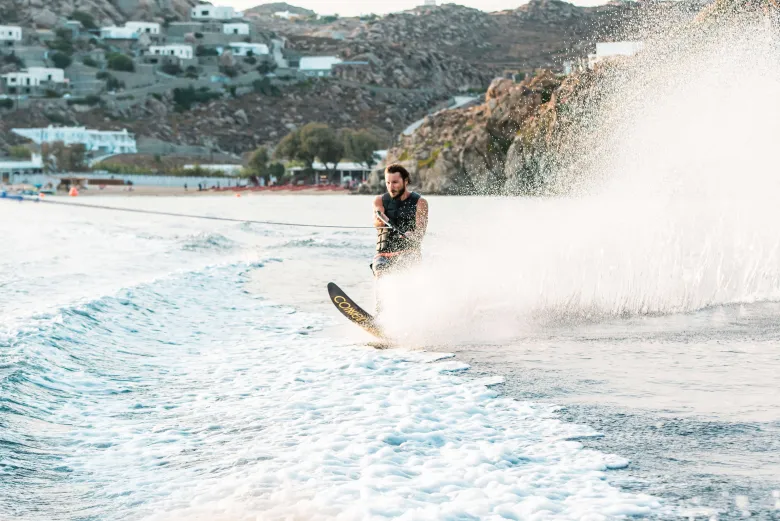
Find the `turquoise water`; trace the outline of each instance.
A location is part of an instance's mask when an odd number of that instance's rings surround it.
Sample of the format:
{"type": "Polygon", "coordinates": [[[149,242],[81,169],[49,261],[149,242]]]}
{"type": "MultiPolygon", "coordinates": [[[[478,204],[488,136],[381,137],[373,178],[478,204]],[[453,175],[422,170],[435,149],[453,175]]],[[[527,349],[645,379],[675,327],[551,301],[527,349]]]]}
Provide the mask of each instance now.
{"type": "MultiPolygon", "coordinates": [[[[463,218],[463,204],[488,215],[505,203],[476,199],[437,199],[425,270],[389,285],[390,298],[412,294],[414,315],[386,326],[407,335],[396,350],[378,351],[367,346],[368,337],[348,323],[328,304],[324,286],[333,279],[370,309],[373,289],[368,266],[374,238],[371,230],[313,230],[191,220],[27,204],[0,205],[0,218],[18,224],[3,232],[7,249],[0,263],[0,518],[29,520],[244,519],[595,519],[637,516],[676,518],[681,511],[702,516],[772,515],[776,510],[772,427],[778,420],[774,386],[777,341],[769,314],[750,304],[735,316],[706,310],[631,318],[541,319],[528,294],[515,294],[522,281],[507,275],[505,286],[490,284],[498,269],[469,272],[481,286],[468,285],[462,269],[453,271],[459,281],[438,297],[421,290],[447,282],[452,224],[463,218]],[[498,317],[515,329],[504,331],[486,327],[498,317]],[[728,443],[710,444],[715,423],[728,443]],[[718,339],[730,339],[729,349],[706,347],[718,339]],[[763,460],[749,446],[769,448],[763,460]],[[723,367],[731,383],[723,386],[723,367]],[[728,395],[735,403],[720,406],[728,395]]],[[[355,197],[261,197],[253,198],[83,198],[86,202],[246,218],[356,225],[367,221],[370,199],[355,197]]],[[[493,257],[488,237],[470,237],[462,226],[457,233],[493,257]]],[[[566,258],[542,253],[566,276],[566,258]]],[[[478,265],[481,260],[476,248],[459,259],[478,265]]],[[[539,212],[533,203],[520,203],[524,212],[539,212]]]]}

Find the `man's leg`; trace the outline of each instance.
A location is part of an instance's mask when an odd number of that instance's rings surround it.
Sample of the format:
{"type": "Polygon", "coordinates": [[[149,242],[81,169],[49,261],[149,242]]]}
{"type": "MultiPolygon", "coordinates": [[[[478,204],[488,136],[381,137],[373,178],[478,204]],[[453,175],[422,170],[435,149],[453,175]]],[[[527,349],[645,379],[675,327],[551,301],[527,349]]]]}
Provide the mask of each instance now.
{"type": "Polygon", "coordinates": [[[389,270],[392,264],[392,263],[388,257],[376,256],[371,266],[374,274],[375,282],[375,312],[374,314],[375,318],[379,316],[382,310],[381,295],[381,279],[389,270]]]}

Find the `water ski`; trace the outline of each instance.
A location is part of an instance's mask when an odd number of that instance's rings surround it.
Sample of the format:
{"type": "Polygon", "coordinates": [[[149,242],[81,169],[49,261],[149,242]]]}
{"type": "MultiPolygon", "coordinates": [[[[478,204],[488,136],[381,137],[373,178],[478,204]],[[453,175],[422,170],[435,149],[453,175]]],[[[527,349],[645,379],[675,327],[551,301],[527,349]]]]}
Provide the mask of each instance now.
{"type": "Polygon", "coordinates": [[[362,309],[335,284],[331,282],[328,285],[328,292],[331,300],[338,310],[348,319],[376,337],[380,339],[384,339],[382,332],[376,324],[373,316],[362,309]]]}

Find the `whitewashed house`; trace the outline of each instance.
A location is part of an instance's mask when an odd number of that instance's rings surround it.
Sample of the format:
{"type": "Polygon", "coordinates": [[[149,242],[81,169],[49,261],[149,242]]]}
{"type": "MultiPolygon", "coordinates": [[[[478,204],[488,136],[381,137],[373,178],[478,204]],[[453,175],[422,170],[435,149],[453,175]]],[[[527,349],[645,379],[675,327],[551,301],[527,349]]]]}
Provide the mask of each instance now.
{"type": "Polygon", "coordinates": [[[45,143],[63,142],[67,146],[78,144],[83,144],[87,151],[103,154],[132,154],[137,153],[136,138],[126,130],[118,131],[107,131],[91,130],[84,127],[58,127],[50,126],[45,128],[15,128],[11,131],[20,136],[28,138],[38,145],[45,143]]]}
{"type": "Polygon", "coordinates": [[[588,55],[588,68],[592,69],[597,64],[604,61],[622,57],[629,57],[634,55],[644,49],[644,43],[640,41],[622,41],[620,42],[601,42],[596,44],[596,53],[588,55]]]}
{"type": "Polygon", "coordinates": [[[22,39],[22,28],[18,26],[14,26],[0,25],[0,42],[4,42],[11,43],[23,40],[22,39]]]}
{"type": "Polygon", "coordinates": [[[64,70],[57,68],[33,67],[29,67],[26,71],[35,76],[42,82],[62,83],[66,82],[64,70]]]}
{"type": "MultiPolygon", "coordinates": [[[[327,182],[327,173],[328,167],[333,167],[332,169],[338,177],[338,184],[342,185],[353,182],[366,182],[371,173],[371,169],[365,163],[349,162],[338,162],[335,166],[331,164],[326,165],[316,160],[312,165],[312,169],[315,171],[314,180],[314,184],[322,184],[327,182]]],[[[303,167],[294,167],[287,169],[290,174],[300,174],[305,168],[303,167]]]]}
{"type": "Polygon", "coordinates": [[[41,154],[32,154],[31,158],[27,160],[9,160],[11,161],[0,160],[0,182],[5,183],[16,184],[21,180],[16,177],[29,175],[42,174],[44,167],[41,154]]]}
{"type": "Polygon", "coordinates": [[[148,22],[134,21],[129,21],[125,23],[124,28],[131,29],[137,33],[138,35],[143,34],[156,35],[160,35],[161,27],[159,23],[148,22]]]}
{"type": "Polygon", "coordinates": [[[34,75],[26,71],[17,72],[7,73],[0,76],[7,91],[13,93],[28,93],[32,92],[33,88],[40,86],[40,79],[34,75]]]}
{"type": "Polygon", "coordinates": [[[274,12],[273,15],[275,17],[284,19],[289,20],[294,19],[295,15],[289,11],[280,11],[278,12],[274,12]]]}
{"type": "Polygon", "coordinates": [[[19,72],[8,73],[1,76],[3,83],[8,91],[12,93],[23,94],[33,94],[37,89],[43,85],[54,84],[63,84],[67,83],[63,69],[38,67],[31,67],[19,72]]]}
{"type": "Polygon", "coordinates": [[[266,44],[256,43],[235,42],[229,44],[229,50],[231,50],[234,56],[257,56],[268,55],[270,52],[269,48],[266,44]]]}
{"type": "Polygon", "coordinates": [[[299,71],[307,76],[314,77],[327,77],[331,75],[332,69],[333,66],[343,62],[340,58],[333,56],[322,56],[318,57],[300,57],[299,71]]]}
{"type": "Polygon", "coordinates": [[[161,56],[171,56],[186,60],[194,59],[194,51],[192,45],[173,44],[168,45],[158,46],[150,46],[148,50],[148,55],[161,56]]]}
{"type": "Polygon", "coordinates": [[[106,40],[138,40],[139,34],[133,27],[124,27],[110,26],[108,27],[102,27],[100,31],[101,37],[106,40]]]}
{"type": "Polygon", "coordinates": [[[223,34],[232,35],[250,35],[250,28],[248,23],[240,23],[227,23],[223,25],[223,34]]]}
{"type": "Polygon", "coordinates": [[[240,13],[237,13],[233,7],[229,6],[216,6],[208,4],[201,4],[191,9],[191,19],[196,20],[230,20],[240,18],[240,13]]]}

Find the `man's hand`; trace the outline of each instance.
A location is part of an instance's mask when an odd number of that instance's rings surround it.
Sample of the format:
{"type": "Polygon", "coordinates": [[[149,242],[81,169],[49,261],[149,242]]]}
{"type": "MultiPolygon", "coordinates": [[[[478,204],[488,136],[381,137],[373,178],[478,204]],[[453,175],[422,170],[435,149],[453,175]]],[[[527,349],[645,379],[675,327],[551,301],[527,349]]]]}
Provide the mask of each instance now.
{"type": "Polygon", "coordinates": [[[383,227],[387,225],[378,218],[377,214],[380,214],[382,218],[387,219],[387,217],[384,212],[384,207],[381,196],[377,196],[374,201],[373,210],[373,218],[375,227],[383,227]]]}

